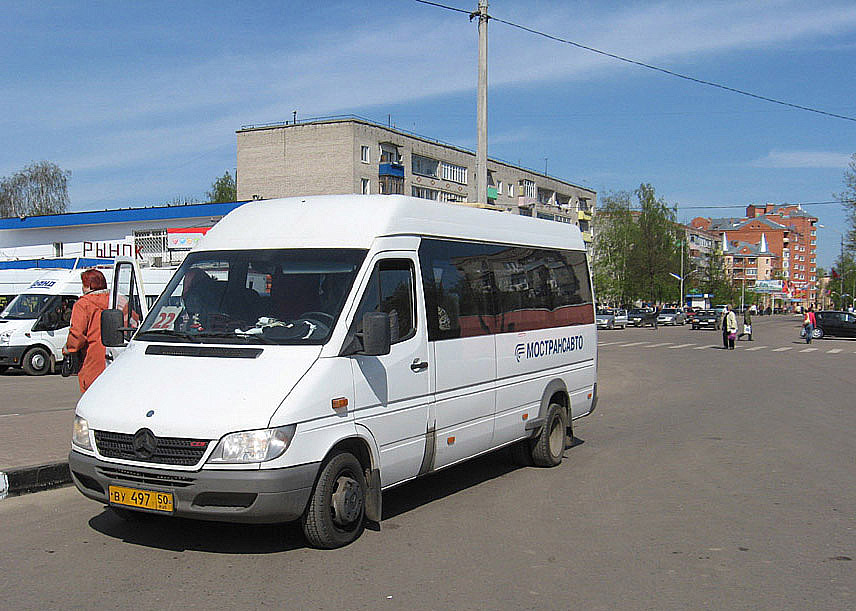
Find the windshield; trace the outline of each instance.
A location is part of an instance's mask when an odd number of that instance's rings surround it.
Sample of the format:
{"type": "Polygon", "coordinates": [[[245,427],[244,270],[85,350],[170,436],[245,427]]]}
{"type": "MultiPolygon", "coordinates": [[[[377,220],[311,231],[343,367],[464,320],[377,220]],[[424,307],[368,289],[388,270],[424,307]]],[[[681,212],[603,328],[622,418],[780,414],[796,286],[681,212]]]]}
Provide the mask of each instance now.
{"type": "Polygon", "coordinates": [[[606,316],[612,315],[612,312],[608,310],[604,309],[598,309],[596,313],[597,315],[606,316]]]}
{"type": "Polygon", "coordinates": [[[53,299],[54,295],[36,294],[20,294],[12,300],[0,314],[0,318],[13,319],[37,319],[45,309],[49,302],[53,299]]]}
{"type": "Polygon", "coordinates": [[[152,341],[203,342],[249,344],[323,344],[329,337],[367,251],[352,249],[291,249],[285,250],[223,251],[190,253],[173,277],[140,328],[135,339],[152,341]]]}
{"type": "Polygon", "coordinates": [[[664,314],[676,314],[678,310],[674,309],[668,308],[667,309],[663,309],[661,313],[664,314]]]}

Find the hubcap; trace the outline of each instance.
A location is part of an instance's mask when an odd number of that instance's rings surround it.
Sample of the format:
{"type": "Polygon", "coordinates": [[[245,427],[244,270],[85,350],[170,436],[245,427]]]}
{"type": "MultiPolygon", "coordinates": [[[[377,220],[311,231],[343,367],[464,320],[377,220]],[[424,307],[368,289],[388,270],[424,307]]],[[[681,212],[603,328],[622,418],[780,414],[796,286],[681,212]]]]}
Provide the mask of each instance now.
{"type": "Polygon", "coordinates": [[[31,364],[33,368],[39,370],[43,368],[46,364],[46,360],[43,354],[37,353],[32,356],[31,360],[31,364]]]}
{"type": "Polygon", "coordinates": [[[560,420],[557,418],[550,433],[549,443],[550,451],[553,456],[559,456],[564,450],[564,432],[562,429],[560,420]]]}
{"type": "Polygon", "coordinates": [[[364,504],[363,491],[361,487],[357,481],[349,476],[343,475],[337,479],[335,490],[331,497],[333,512],[333,522],[340,526],[346,526],[352,524],[359,519],[364,504]]]}

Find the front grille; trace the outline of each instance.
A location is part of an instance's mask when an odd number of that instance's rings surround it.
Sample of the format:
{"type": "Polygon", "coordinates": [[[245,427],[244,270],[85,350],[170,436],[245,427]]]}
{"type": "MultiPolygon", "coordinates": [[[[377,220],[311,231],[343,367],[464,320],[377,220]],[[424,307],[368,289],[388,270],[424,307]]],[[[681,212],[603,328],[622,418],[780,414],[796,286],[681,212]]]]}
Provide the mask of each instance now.
{"type": "Polygon", "coordinates": [[[113,480],[121,480],[137,484],[143,484],[165,486],[176,488],[181,488],[191,486],[195,481],[195,477],[183,476],[174,474],[154,473],[136,470],[99,466],[97,469],[100,475],[104,476],[113,480]]]}
{"type": "Polygon", "coordinates": [[[155,437],[155,449],[153,455],[147,458],[135,452],[133,444],[134,435],[104,431],[95,431],[95,439],[99,453],[104,457],[159,464],[190,466],[195,465],[200,462],[210,441],[194,439],[163,437],[155,437]]]}

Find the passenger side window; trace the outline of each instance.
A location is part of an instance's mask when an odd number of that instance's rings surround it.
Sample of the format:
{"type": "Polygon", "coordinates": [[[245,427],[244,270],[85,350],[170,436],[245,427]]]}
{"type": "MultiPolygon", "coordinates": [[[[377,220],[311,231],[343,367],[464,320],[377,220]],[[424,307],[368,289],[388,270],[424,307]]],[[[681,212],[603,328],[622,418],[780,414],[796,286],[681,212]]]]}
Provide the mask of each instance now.
{"type": "Polygon", "coordinates": [[[391,344],[406,340],[415,335],[415,288],[413,263],[406,259],[387,259],[377,263],[356,312],[352,325],[352,332],[361,332],[363,315],[368,312],[381,311],[390,315],[391,344]]]}

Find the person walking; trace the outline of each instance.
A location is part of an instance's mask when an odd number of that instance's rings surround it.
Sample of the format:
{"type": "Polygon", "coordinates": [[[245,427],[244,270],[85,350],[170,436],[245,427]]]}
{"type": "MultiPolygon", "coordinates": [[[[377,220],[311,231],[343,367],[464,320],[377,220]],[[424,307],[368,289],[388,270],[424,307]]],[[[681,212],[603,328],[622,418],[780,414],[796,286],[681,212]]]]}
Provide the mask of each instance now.
{"type": "Polygon", "coordinates": [[[745,335],[748,335],[748,341],[753,341],[752,334],[752,319],[751,308],[747,308],[744,312],[743,317],[743,331],[739,334],[738,339],[745,335]]]}
{"type": "Polygon", "coordinates": [[[816,319],[815,314],[812,307],[810,306],[805,312],[804,318],[803,325],[805,329],[805,335],[806,343],[809,344],[811,343],[813,337],[813,333],[816,326],[816,319]]]}
{"type": "Polygon", "coordinates": [[[735,342],[737,335],[737,319],[731,305],[726,305],[726,313],[723,322],[723,337],[724,347],[731,350],[735,350],[735,342]]]}
{"type": "Polygon", "coordinates": [[[83,296],[77,300],[72,309],[68,339],[62,351],[65,355],[76,352],[82,362],[78,376],[81,393],[85,392],[105,368],[106,364],[105,348],[101,341],[100,313],[109,306],[109,292],[104,274],[98,270],[90,269],[81,273],[83,296]]]}

